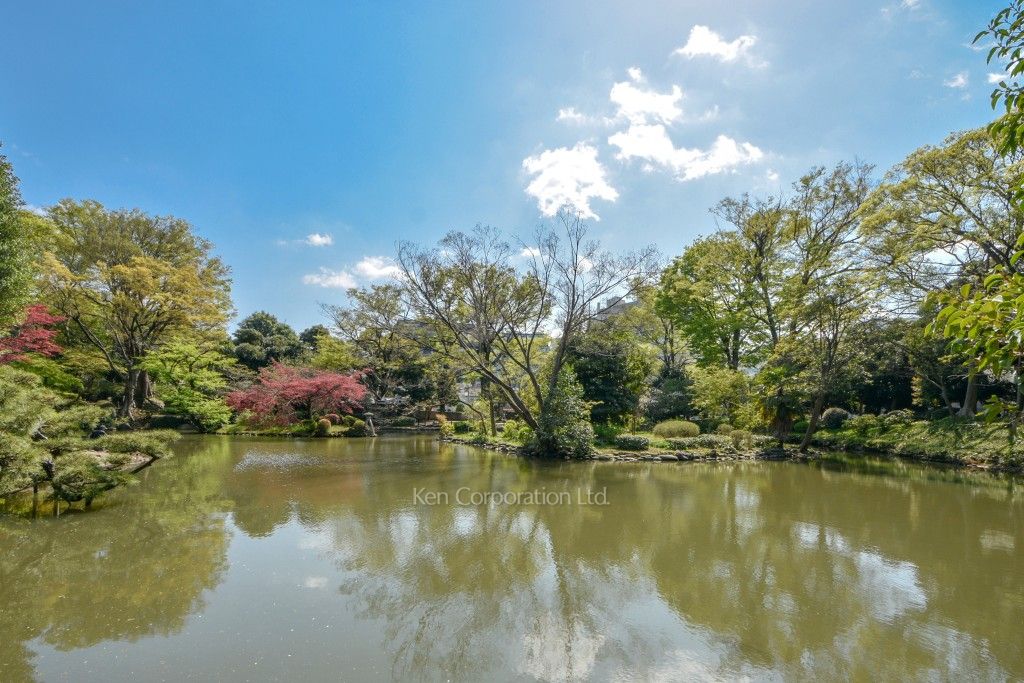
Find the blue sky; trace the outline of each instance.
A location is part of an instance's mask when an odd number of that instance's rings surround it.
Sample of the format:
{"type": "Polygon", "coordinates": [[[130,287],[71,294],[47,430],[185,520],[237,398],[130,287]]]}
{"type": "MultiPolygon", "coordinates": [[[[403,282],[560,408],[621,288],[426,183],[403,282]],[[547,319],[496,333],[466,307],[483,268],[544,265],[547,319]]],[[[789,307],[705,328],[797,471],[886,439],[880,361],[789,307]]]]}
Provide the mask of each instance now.
{"type": "Polygon", "coordinates": [[[653,242],[669,257],[716,224],[707,209],[725,195],[779,192],[808,167],[856,157],[877,165],[880,173],[917,147],[991,120],[989,74],[998,72],[968,43],[1004,3],[976,0],[630,2],[397,3],[393,2],[6,2],[0,31],[0,138],[20,177],[25,201],[40,207],[70,196],[183,217],[210,241],[233,270],[235,304],[240,316],[265,308],[300,329],[321,320],[318,302],[342,303],[345,286],[387,277],[396,240],[434,241],[447,231],[487,223],[524,236],[565,200],[591,215],[592,232],[616,250],[653,242]]]}

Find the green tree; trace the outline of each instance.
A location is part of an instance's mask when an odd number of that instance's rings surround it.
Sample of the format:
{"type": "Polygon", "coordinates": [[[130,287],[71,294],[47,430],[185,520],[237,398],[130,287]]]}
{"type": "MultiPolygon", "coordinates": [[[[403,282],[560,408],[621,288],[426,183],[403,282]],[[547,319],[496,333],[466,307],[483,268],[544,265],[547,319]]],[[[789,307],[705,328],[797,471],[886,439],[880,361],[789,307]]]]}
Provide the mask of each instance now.
{"type": "Polygon", "coordinates": [[[96,349],[102,356],[110,372],[122,383],[118,412],[121,417],[132,417],[137,407],[154,396],[149,374],[141,365],[142,359],[165,341],[183,333],[222,330],[230,309],[228,269],[218,258],[211,256],[212,244],[195,235],[187,221],[171,217],[150,216],[138,210],[108,210],[97,202],[64,200],[48,211],[57,233],[45,263],[45,301],[67,318],[70,338],[96,349]]]}
{"type": "Polygon", "coordinates": [[[222,397],[228,385],[224,373],[237,361],[222,350],[227,344],[218,344],[198,338],[176,338],[168,341],[145,357],[140,366],[151,374],[157,385],[158,394],[170,413],[184,417],[202,431],[214,431],[228,422],[233,414],[222,397]]]}
{"type": "Polygon", "coordinates": [[[294,329],[268,312],[259,311],[250,315],[240,322],[233,336],[234,346],[234,353],[239,362],[252,370],[258,370],[268,366],[275,362],[285,362],[297,359],[303,354],[303,345],[294,329]]]}
{"type": "Polygon", "coordinates": [[[19,183],[9,159],[0,152],[0,334],[16,321],[30,300],[37,267],[35,257],[38,253],[38,247],[50,230],[46,220],[25,210],[19,189],[19,183]]]}
{"type": "Polygon", "coordinates": [[[593,323],[585,333],[577,337],[569,348],[568,358],[583,389],[583,398],[591,404],[590,417],[594,423],[618,423],[638,413],[640,402],[653,366],[653,359],[626,330],[618,329],[615,321],[593,323]]]}

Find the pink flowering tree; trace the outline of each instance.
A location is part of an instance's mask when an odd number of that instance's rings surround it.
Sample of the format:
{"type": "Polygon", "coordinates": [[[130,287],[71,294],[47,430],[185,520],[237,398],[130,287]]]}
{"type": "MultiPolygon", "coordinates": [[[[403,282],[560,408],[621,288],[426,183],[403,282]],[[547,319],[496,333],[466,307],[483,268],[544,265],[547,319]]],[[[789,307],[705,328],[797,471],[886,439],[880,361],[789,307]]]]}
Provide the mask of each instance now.
{"type": "Polygon", "coordinates": [[[63,350],[55,341],[57,333],[54,326],[64,321],[64,318],[50,314],[46,306],[41,303],[27,307],[23,322],[13,330],[10,336],[0,337],[0,365],[23,360],[31,353],[49,357],[59,354],[63,350]]]}
{"type": "Polygon", "coordinates": [[[247,413],[252,421],[259,424],[287,425],[305,419],[316,419],[328,414],[349,414],[361,408],[367,389],[361,384],[361,373],[344,374],[305,368],[299,368],[276,363],[262,370],[256,383],[250,388],[233,392],[227,395],[226,403],[237,412],[247,413]]]}

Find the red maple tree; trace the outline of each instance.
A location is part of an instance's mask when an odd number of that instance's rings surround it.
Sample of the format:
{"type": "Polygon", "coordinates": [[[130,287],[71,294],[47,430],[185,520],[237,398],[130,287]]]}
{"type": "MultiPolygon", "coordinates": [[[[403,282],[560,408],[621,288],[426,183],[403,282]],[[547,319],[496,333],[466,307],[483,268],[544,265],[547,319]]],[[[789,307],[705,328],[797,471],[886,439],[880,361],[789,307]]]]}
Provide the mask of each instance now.
{"type": "Polygon", "coordinates": [[[14,329],[10,336],[0,338],[0,364],[24,360],[28,354],[38,354],[49,358],[60,353],[64,350],[54,341],[58,331],[52,328],[66,319],[52,315],[44,304],[35,304],[27,308],[23,322],[14,329]]]}
{"type": "Polygon", "coordinates": [[[276,363],[261,370],[256,383],[250,388],[229,393],[226,397],[227,404],[236,411],[248,413],[254,423],[286,425],[301,419],[312,419],[333,413],[350,413],[361,408],[361,402],[365,396],[366,388],[360,383],[361,373],[343,374],[306,368],[299,368],[276,363]]]}

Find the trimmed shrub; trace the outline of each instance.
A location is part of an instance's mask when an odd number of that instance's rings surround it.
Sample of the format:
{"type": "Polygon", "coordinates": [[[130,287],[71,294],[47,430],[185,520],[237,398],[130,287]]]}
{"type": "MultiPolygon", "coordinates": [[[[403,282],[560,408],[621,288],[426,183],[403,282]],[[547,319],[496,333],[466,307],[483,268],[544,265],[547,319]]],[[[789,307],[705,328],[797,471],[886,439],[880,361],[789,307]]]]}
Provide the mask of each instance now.
{"type": "Polygon", "coordinates": [[[836,430],[842,428],[844,424],[851,416],[849,412],[841,408],[835,407],[830,407],[823,412],[820,419],[822,426],[828,429],[836,430]]]}
{"type": "Polygon", "coordinates": [[[337,413],[331,413],[324,416],[324,418],[329,420],[332,425],[339,425],[343,419],[337,413]]]}
{"type": "Polygon", "coordinates": [[[615,446],[623,450],[634,451],[643,451],[648,449],[650,445],[650,440],[646,437],[628,434],[621,434],[615,438],[615,446]]]}
{"type": "Polygon", "coordinates": [[[715,433],[728,436],[734,431],[734,427],[728,423],[721,423],[715,428],[715,433]]]}
{"type": "Polygon", "coordinates": [[[655,425],[652,431],[657,436],[664,438],[697,437],[700,433],[700,429],[698,425],[692,422],[681,420],[668,420],[655,425]]]}
{"type": "Polygon", "coordinates": [[[754,437],[752,433],[748,431],[740,429],[735,429],[729,435],[734,448],[738,449],[749,449],[753,447],[754,437]]]}
{"type": "Polygon", "coordinates": [[[452,423],[455,434],[467,434],[473,431],[473,426],[471,422],[467,421],[457,421],[452,423]]]}
{"type": "Polygon", "coordinates": [[[350,414],[345,414],[347,415],[342,416],[340,422],[343,426],[348,427],[353,426],[359,419],[350,414]]]}
{"type": "Polygon", "coordinates": [[[417,425],[417,420],[412,416],[400,416],[391,421],[392,426],[401,427],[413,427],[417,425]]]}
{"type": "Polygon", "coordinates": [[[731,447],[731,440],[729,436],[717,434],[705,434],[695,437],[666,439],[669,446],[674,449],[683,450],[698,448],[717,449],[731,447]]]}
{"type": "Polygon", "coordinates": [[[364,437],[368,435],[368,430],[365,421],[354,417],[352,425],[348,427],[345,433],[345,436],[352,437],[364,437]]]}
{"type": "Polygon", "coordinates": [[[442,414],[437,414],[437,420],[439,428],[439,433],[441,437],[449,438],[455,434],[454,424],[448,420],[446,416],[442,414]]]}
{"type": "Polygon", "coordinates": [[[914,413],[908,409],[898,409],[886,413],[880,417],[881,422],[886,428],[894,426],[911,424],[914,420],[914,413]]]}
{"type": "Polygon", "coordinates": [[[328,418],[324,417],[317,421],[315,430],[315,434],[322,437],[329,436],[332,425],[332,421],[328,418]]]}
{"type": "Polygon", "coordinates": [[[805,434],[809,426],[809,422],[806,420],[799,420],[793,424],[791,428],[791,432],[795,434],[805,434]]]}
{"type": "Polygon", "coordinates": [[[866,435],[870,430],[879,427],[879,420],[877,416],[868,414],[866,415],[859,415],[851,417],[845,422],[845,428],[851,430],[860,435],[866,435]]]}
{"type": "Polygon", "coordinates": [[[525,423],[515,419],[510,419],[504,423],[502,430],[502,435],[507,439],[519,444],[525,444],[532,436],[532,429],[525,423]]]}

